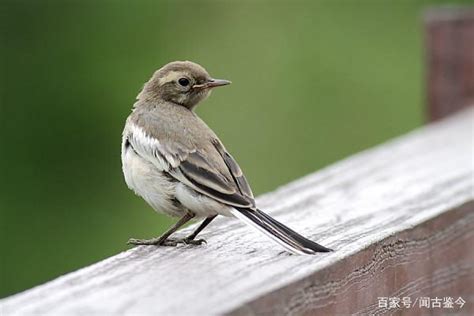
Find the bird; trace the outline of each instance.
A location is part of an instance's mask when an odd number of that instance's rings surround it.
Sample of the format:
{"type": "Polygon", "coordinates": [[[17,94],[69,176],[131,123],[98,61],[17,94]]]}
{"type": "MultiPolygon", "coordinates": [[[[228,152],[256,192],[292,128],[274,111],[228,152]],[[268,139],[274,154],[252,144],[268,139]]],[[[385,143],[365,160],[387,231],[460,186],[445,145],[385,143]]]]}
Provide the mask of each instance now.
{"type": "Polygon", "coordinates": [[[314,254],[331,250],[304,237],[257,208],[251,188],[236,160],[232,157],[218,137],[212,130],[194,111],[197,105],[208,97],[214,88],[230,85],[231,81],[220,79],[213,79],[201,65],[190,61],[173,61],[155,71],[138,95],[126,122],[122,135],[121,151],[122,169],[127,186],[150,205],[155,211],[179,218],[177,222],[159,237],[148,239],[129,238],[128,244],[137,245],[175,246],[179,244],[200,245],[206,241],[195,237],[218,216],[235,217],[262,233],[294,254],[314,254]],[[201,224],[189,235],[180,239],[169,237],[190,220],[202,220],[201,224]]]}

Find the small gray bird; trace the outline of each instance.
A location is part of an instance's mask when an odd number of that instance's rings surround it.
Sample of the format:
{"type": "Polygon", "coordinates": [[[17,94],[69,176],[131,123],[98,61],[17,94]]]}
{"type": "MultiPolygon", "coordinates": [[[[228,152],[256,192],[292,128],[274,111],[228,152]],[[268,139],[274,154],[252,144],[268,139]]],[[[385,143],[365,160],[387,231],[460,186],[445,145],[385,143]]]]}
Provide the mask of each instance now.
{"type": "Polygon", "coordinates": [[[193,111],[197,104],[209,96],[213,88],[230,84],[230,81],[211,78],[207,71],[198,64],[187,61],[176,61],[168,64],[155,72],[138,96],[131,113],[127,119],[123,133],[121,155],[124,176],[128,187],[141,197],[156,211],[180,218],[178,222],[161,236],[147,240],[131,238],[127,243],[137,245],[155,245],[174,246],[179,243],[192,244],[201,244],[204,240],[195,238],[217,215],[234,216],[265,234],[291,252],[298,254],[312,254],[331,250],[305,238],[272,218],[257,208],[251,188],[237,163],[227,151],[217,136],[193,111]],[[172,239],[168,237],[191,219],[203,219],[202,223],[192,234],[182,239],[172,239]]]}

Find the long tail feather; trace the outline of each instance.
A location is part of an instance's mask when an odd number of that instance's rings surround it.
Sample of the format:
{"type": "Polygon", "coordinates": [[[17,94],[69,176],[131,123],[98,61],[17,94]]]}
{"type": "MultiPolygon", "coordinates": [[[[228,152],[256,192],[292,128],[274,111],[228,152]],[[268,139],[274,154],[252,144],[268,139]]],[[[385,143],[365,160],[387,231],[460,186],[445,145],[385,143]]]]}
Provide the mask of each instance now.
{"type": "Polygon", "coordinates": [[[282,224],[263,212],[257,209],[257,210],[236,208],[231,211],[233,215],[252,227],[257,229],[291,252],[297,254],[314,254],[318,252],[328,252],[332,250],[307,239],[286,226],[282,224]]]}

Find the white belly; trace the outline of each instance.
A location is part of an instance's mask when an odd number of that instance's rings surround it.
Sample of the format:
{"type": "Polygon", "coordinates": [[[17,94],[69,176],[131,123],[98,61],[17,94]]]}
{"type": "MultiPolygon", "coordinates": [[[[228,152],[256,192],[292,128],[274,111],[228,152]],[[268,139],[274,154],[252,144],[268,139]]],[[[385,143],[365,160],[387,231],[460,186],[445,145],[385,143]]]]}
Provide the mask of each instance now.
{"type": "Polygon", "coordinates": [[[164,173],[151,163],[136,154],[133,149],[131,147],[122,150],[122,168],[127,186],[146,201],[155,211],[178,217],[182,217],[187,209],[196,215],[196,219],[210,216],[218,214],[226,216],[232,216],[227,206],[199,193],[185,185],[175,180],[171,180],[169,176],[164,173]],[[173,203],[173,199],[179,201],[181,205],[177,205],[173,203]]]}
{"type": "Polygon", "coordinates": [[[180,216],[184,215],[184,210],[173,203],[173,199],[175,195],[176,182],[170,180],[170,178],[152,164],[139,156],[134,152],[132,148],[122,149],[122,168],[127,186],[146,201],[154,210],[173,216],[180,216]]]}

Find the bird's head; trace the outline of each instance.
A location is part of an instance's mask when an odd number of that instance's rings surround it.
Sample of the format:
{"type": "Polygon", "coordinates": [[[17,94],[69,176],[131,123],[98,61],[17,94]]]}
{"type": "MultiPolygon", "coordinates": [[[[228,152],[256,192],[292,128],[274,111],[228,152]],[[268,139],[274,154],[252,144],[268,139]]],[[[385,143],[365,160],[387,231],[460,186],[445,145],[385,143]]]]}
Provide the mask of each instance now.
{"type": "Polygon", "coordinates": [[[192,109],[201,101],[208,97],[212,88],[227,85],[231,83],[230,81],[218,79],[213,79],[203,67],[195,63],[188,61],[176,61],[167,64],[155,72],[151,79],[145,85],[143,89],[138,96],[138,100],[162,100],[174,103],[192,109]]]}

